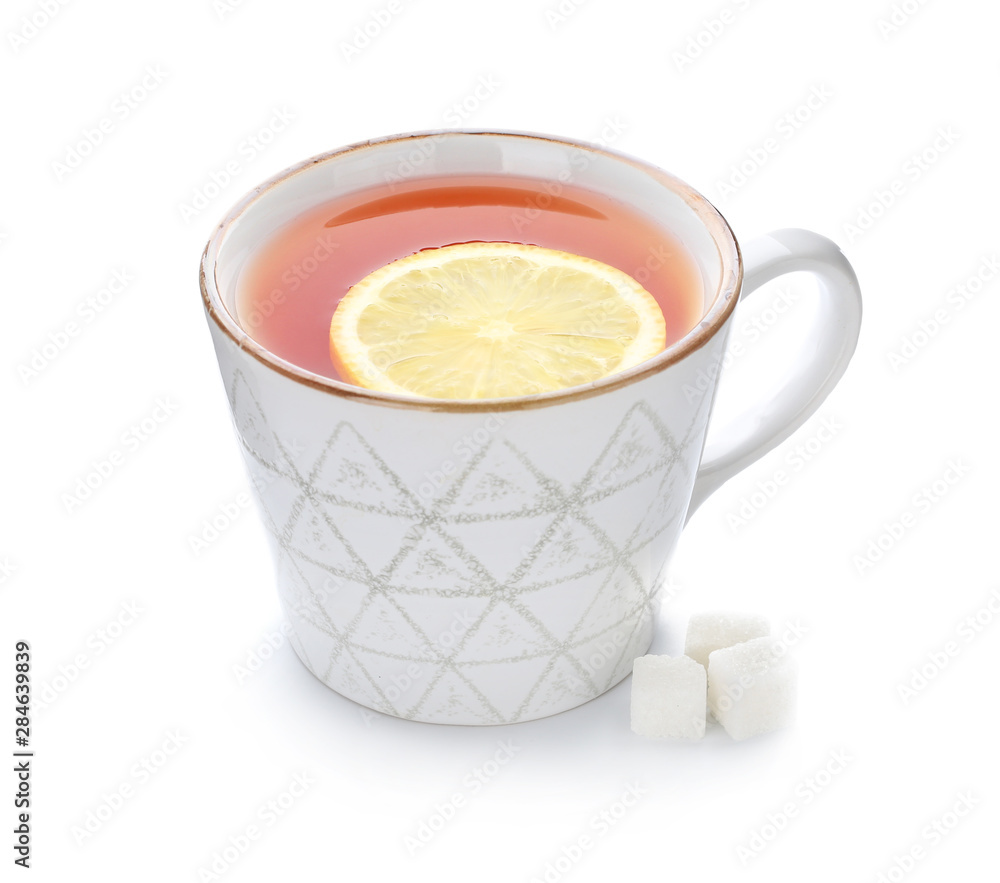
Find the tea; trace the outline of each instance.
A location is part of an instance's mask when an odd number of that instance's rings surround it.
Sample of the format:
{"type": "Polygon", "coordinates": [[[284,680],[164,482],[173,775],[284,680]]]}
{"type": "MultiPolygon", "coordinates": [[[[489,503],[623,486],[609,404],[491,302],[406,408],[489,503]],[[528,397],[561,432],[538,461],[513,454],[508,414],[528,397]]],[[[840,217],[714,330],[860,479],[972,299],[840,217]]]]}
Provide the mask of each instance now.
{"type": "Polygon", "coordinates": [[[694,261],[675,237],[633,209],[600,193],[567,183],[555,185],[535,178],[493,175],[461,176],[412,178],[335,198],[305,213],[274,234],[249,260],[239,279],[236,302],[238,320],[245,331],[274,355],[316,374],[343,381],[330,354],[330,322],[336,308],[348,290],[378,268],[426,249],[472,242],[505,242],[539,246],[596,259],[631,276],[655,298],[664,316],[667,346],[681,338],[697,323],[703,313],[702,280],[694,261]]]}

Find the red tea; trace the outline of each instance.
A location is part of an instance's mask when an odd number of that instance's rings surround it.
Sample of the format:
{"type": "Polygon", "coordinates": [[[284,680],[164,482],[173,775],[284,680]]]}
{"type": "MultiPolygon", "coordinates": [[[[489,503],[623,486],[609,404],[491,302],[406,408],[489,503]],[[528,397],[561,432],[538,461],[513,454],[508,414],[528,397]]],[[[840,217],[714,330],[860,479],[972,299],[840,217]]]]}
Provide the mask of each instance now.
{"type": "Polygon", "coordinates": [[[693,259],[674,237],[638,212],[609,197],[568,183],[557,185],[527,177],[480,175],[419,178],[359,191],[329,201],[306,212],[272,236],[248,262],[239,281],[236,307],[241,327],[274,355],[319,375],[341,380],[330,356],[330,322],[337,305],[351,287],[382,266],[425,249],[470,242],[508,242],[540,246],[596,259],[630,275],[656,298],[665,318],[667,346],[683,337],[702,316],[702,283],[693,259]]]}

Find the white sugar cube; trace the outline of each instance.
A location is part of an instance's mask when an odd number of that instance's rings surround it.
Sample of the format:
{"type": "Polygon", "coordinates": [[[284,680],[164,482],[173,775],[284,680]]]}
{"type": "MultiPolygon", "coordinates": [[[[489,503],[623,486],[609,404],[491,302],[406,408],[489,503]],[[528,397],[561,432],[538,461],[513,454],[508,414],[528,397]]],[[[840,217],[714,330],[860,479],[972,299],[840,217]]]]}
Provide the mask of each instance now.
{"type": "Polygon", "coordinates": [[[732,738],[741,740],[789,725],[794,718],[797,684],[797,670],[784,645],[776,638],[768,635],[711,652],[708,666],[708,707],[732,738]]]}
{"type": "Polygon", "coordinates": [[[634,660],[631,699],[631,727],[633,732],[645,737],[696,740],[705,734],[707,678],[705,668],[687,657],[647,655],[634,660]]]}
{"type": "Polygon", "coordinates": [[[692,615],[689,621],[685,642],[685,655],[707,667],[709,656],[713,651],[757,638],[769,635],[771,630],[766,618],[751,614],[727,612],[711,612],[692,615]]]}

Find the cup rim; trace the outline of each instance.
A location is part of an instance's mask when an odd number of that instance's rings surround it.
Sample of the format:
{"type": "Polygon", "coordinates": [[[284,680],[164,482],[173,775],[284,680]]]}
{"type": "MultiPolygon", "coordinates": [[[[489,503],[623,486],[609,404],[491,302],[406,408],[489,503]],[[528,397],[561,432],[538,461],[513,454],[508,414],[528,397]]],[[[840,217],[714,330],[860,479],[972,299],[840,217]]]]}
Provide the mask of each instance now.
{"type": "Polygon", "coordinates": [[[284,169],[249,191],[226,214],[210,236],[202,255],[199,274],[202,299],[207,315],[232,342],[267,367],[299,383],[327,393],[362,402],[406,409],[468,413],[507,411],[550,406],[578,400],[611,391],[659,373],[706,345],[725,324],[739,299],[743,277],[743,263],[739,245],[727,221],[707,198],[679,179],[656,166],[619,151],[580,140],[517,130],[485,129],[438,129],[391,135],[358,142],[310,157],[284,169]],[[218,254],[229,230],[262,195],[311,166],[377,145],[393,142],[453,135],[524,138],[571,146],[631,165],[672,191],[688,205],[711,235],[720,259],[720,282],[710,306],[692,329],[656,356],[629,369],[583,385],[525,396],[485,399],[437,399],[414,397],[368,389],[311,372],[270,352],[247,333],[234,318],[223,301],[216,276],[218,254]]]}

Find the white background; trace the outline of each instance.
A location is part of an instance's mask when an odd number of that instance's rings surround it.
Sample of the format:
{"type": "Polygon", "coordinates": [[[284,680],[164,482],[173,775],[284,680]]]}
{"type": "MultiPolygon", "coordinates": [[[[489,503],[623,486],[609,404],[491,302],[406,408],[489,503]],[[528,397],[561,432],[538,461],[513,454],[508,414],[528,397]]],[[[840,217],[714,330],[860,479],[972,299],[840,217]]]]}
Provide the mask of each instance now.
{"type": "MultiPolygon", "coordinates": [[[[984,0],[808,3],[791,0],[699,0],[691,3],[398,0],[387,27],[358,52],[344,49],[388,2],[69,2],[47,21],[40,1],[12,0],[0,16],[4,138],[0,208],[2,451],[0,677],[9,710],[0,715],[2,751],[13,751],[13,642],[27,639],[33,651],[33,878],[39,880],[625,880],[872,881],[979,879],[993,866],[1000,791],[996,741],[997,598],[997,279],[975,284],[970,299],[955,290],[998,257],[997,7],[984,0]],[[648,743],[628,731],[628,681],[585,707],[546,720],[496,729],[434,727],[369,713],[319,684],[284,643],[259,666],[254,655],[282,625],[262,528],[249,508],[197,555],[190,541],[247,489],[199,299],[195,272],[210,229],[245,190],[299,159],[368,137],[452,125],[509,128],[598,140],[671,170],[714,200],[744,242],[774,227],[805,226],[837,240],[859,271],[866,311],[860,346],[845,379],[808,425],[712,497],[681,538],[653,651],[679,654],[689,613],[732,606],[802,626],[800,721],[789,731],[736,744],[714,725],[697,745],[648,743]],[[66,505],[78,482],[116,451],[121,462],[87,501],[66,505]],[[232,159],[240,168],[201,211],[183,210],[232,159]],[[494,757],[500,740],[513,744],[514,756],[478,787],[468,777],[494,757]],[[261,151],[246,147],[278,110],[294,117],[261,151]],[[87,305],[118,272],[131,279],[97,314],[87,305]],[[412,855],[406,843],[426,823],[441,829],[412,855]],[[164,420],[140,443],[129,429],[154,414],[164,420]],[[463,803],[443,827],[434,816],[457,793],[463,803]],[[616,804],[630,785],[642,796],[623,812],[616,804]],[[962,819],[947,814],[963,794],[972,807],[962,819]],[[911,670],[924,665],[932,675],[921,689],[911,670]],[[952,640],[946,667],[931,661],[952,640]],[[85,138],[108,119],[96,148],[85,138]],[[282,798],[298,773],[300,797],[282,798]],[[261,836],[235,848],[251,824],[261,836]],[[825,773],[836,751],[850,759],[825,773]],[[731,168],[748,160],[743,184],[731,168]]],[[[732,361],[728,405],[761,396],[761,372],[786,370],[809,317],[809,287],[785,280],[786,314],[768,313],[778,286],[745,305],[767,331],[733,334],[755,351],[732,361]]],[[[14,807],[1,797],[3,864],[10,866],[14,807]]]]}

